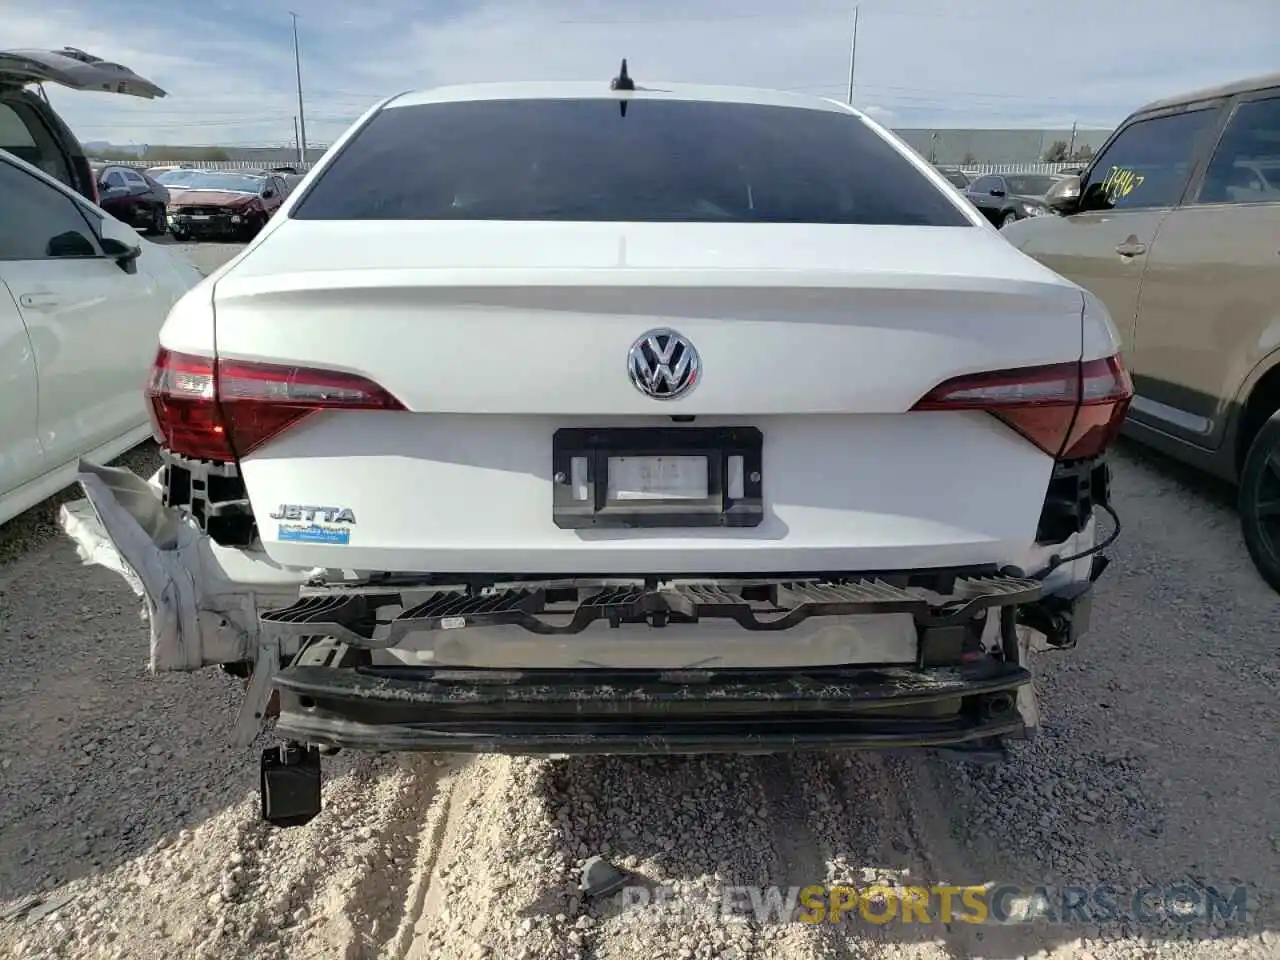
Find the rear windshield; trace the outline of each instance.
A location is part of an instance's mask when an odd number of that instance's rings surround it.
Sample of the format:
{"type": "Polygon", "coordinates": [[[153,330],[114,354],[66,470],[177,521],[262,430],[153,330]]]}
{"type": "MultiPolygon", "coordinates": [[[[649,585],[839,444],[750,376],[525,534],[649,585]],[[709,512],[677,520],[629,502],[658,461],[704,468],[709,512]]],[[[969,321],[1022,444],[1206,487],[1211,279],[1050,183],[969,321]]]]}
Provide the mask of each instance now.
{"type": "Polygon", "coordinates": [[[971,226],[952,202],[888,143],[855,117],[837,112],[762,105],[692,101],[632,100],[624,117],[615,99],[460,101],[391,108],[378,113],[341,151],[304,196],[291,217],[303,220],[494,220],[781,223],[971,226]]]}

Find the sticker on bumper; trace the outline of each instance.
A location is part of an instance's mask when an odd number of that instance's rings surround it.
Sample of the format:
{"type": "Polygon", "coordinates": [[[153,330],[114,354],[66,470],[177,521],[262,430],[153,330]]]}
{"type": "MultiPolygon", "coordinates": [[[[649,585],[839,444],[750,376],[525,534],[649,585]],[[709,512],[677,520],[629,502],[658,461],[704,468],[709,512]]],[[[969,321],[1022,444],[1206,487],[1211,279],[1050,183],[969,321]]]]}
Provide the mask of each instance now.
{"type": "Polygon", "coordinates": [[[278,530],[278,541],[287,541],[330,544],[349,544],[350,530],[345,528],[326,527],[316,524],[280,524],[278,530]]]}

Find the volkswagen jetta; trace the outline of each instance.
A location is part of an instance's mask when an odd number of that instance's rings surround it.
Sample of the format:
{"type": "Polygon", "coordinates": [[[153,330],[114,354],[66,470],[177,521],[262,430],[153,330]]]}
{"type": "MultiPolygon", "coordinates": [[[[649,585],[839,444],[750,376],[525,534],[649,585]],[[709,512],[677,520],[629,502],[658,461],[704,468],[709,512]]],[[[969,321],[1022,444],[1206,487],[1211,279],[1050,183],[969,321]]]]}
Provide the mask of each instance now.
{"type": "Polygon", "coordinates": [[[172,309],[146,390],[166,466],[150,481],[86,462],[80,478],[89,499],[67,507],[63,523],[88,557],[121,571],[148,602],[154,670],[192,670],[217,663],[249,679],[238,735],[248,743],[277,708],[280,746],[263,752],[264,816],[279,824],[303,822],[319,809],[319,749],[682,753],[850,747],[951,747],[991,754],[1038,724],[1028,659],[1034,646],[1072,647],[1088,628],[1089,588],[1106,564],[1096,511],[1109,508],[1106,454],[1132,393],[1111,322],[1100,301],[1014,249],[936,171],[875,122],[842,103],[754,89],[635,84],[625,69],[610,82],[475,85],[396,95],[370,109],[331,149],[252,244],[172,309]]]}

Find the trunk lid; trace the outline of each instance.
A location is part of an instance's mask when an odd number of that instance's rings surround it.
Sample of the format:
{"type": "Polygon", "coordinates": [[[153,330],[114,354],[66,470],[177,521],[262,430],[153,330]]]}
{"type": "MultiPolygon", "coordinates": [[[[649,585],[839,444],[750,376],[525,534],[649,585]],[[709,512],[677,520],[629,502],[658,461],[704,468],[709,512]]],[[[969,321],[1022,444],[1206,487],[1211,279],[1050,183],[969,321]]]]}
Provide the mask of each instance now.
{"type": "Polygon", "coordinates": [[[0,82],[18,86],[34,83],[55,83],[72,89],[112,93],[149,99],[161,98],[167,95],[163,89],[123,65],[103,60],[76,48],[67,47],[57,51],[33,49],[0,50],[0,82]]]}
{"type": "Polygon", "coordinates": [[[285,220],[218,282],[215,295],[219,354],[234,359],[291,362],[358,373],[379,383],[413,411],[445,413],[608,414],[715,414],[902,413],[939,381],[964,373],[1079,358],[1082,299],[1078,290],[986,230],[970,228],[680,224],[336,223],[285,220]],[[697,388],[661,412],[629,382],[627,353],[641,333],[672,327],[694,344],[705,365],[697,388]]]}
{"type": "Polygon", "coordinates": [[[1017,561],[1033,541],[1054,459],[994,418],[978,411],[907,412],[940,381],[972,372],[1079,360],[1082,346],[1082,293],[983,228],[808,225],[284,221],[272,228],[215,284],[214,303],[219,358],[342,371],[369,378],[402,402],[406,411],[326,411],[310,416],[241,458],[240,466],[267,554],[282,563],[364,570],[547,574],[724,573],[880,570],[1017,561]],[[565,529],[553,518],[553,438],[563,428],[754,427],[763,436],[761,521],[745,528],[565,529]],[[680,399],[659,402],[643,394],[629,379],[628,354],[638,337],[654,328],[673,328],[693,344],[702,359],[699,383],[680,399]]]}

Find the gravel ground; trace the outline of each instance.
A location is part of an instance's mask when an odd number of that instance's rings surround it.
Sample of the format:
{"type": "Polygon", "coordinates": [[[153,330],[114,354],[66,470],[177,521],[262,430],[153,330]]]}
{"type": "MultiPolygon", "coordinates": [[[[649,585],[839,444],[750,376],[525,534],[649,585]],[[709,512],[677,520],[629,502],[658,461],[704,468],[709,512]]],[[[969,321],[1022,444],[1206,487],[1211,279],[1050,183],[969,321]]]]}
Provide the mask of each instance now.
{"type": "MultiPolygon", "coordinates": [[[[343,755],[326,761],[325,811],[305,828],[273,832],[256,821],[256,753],[228,746],[241,684],[219,673],[147,676],[145,626],[124,583],[103,569],[81,567],[69,542],[54,533],[54,504],[42,505],[0,531],[0,918],[36,895],[46,904],[0,923],[0,957],[227,958],[720,958],[1177,957],[1280,957],[1280,762],[1280,660],[1276,654],[1277,599],[1251,570],[1223,492],[1130,449],[1116,460],[1118,505],[1126,527],[1095,607],[1095,629],[1080,650],[1044,656],[1039,665],[1045,732],[999,767],[972,767],[929,758],[832,754],[698,759],[545,759],[343,755]],[[599,853],[651,883],[674,885],[684,905],[708,902],[722,885],[1005,883],[1248,887],[1251,920],[1219,924],[903,925],[728,922],[691,907],[676,915],[583,899],[576,885],[582,862],[599,853]]],[[[209,267],[234,248],[199,245],[183,249],[209,267]]],[[[155,465],[150,445],[124,459],[145,476],[155,465]]]]}

